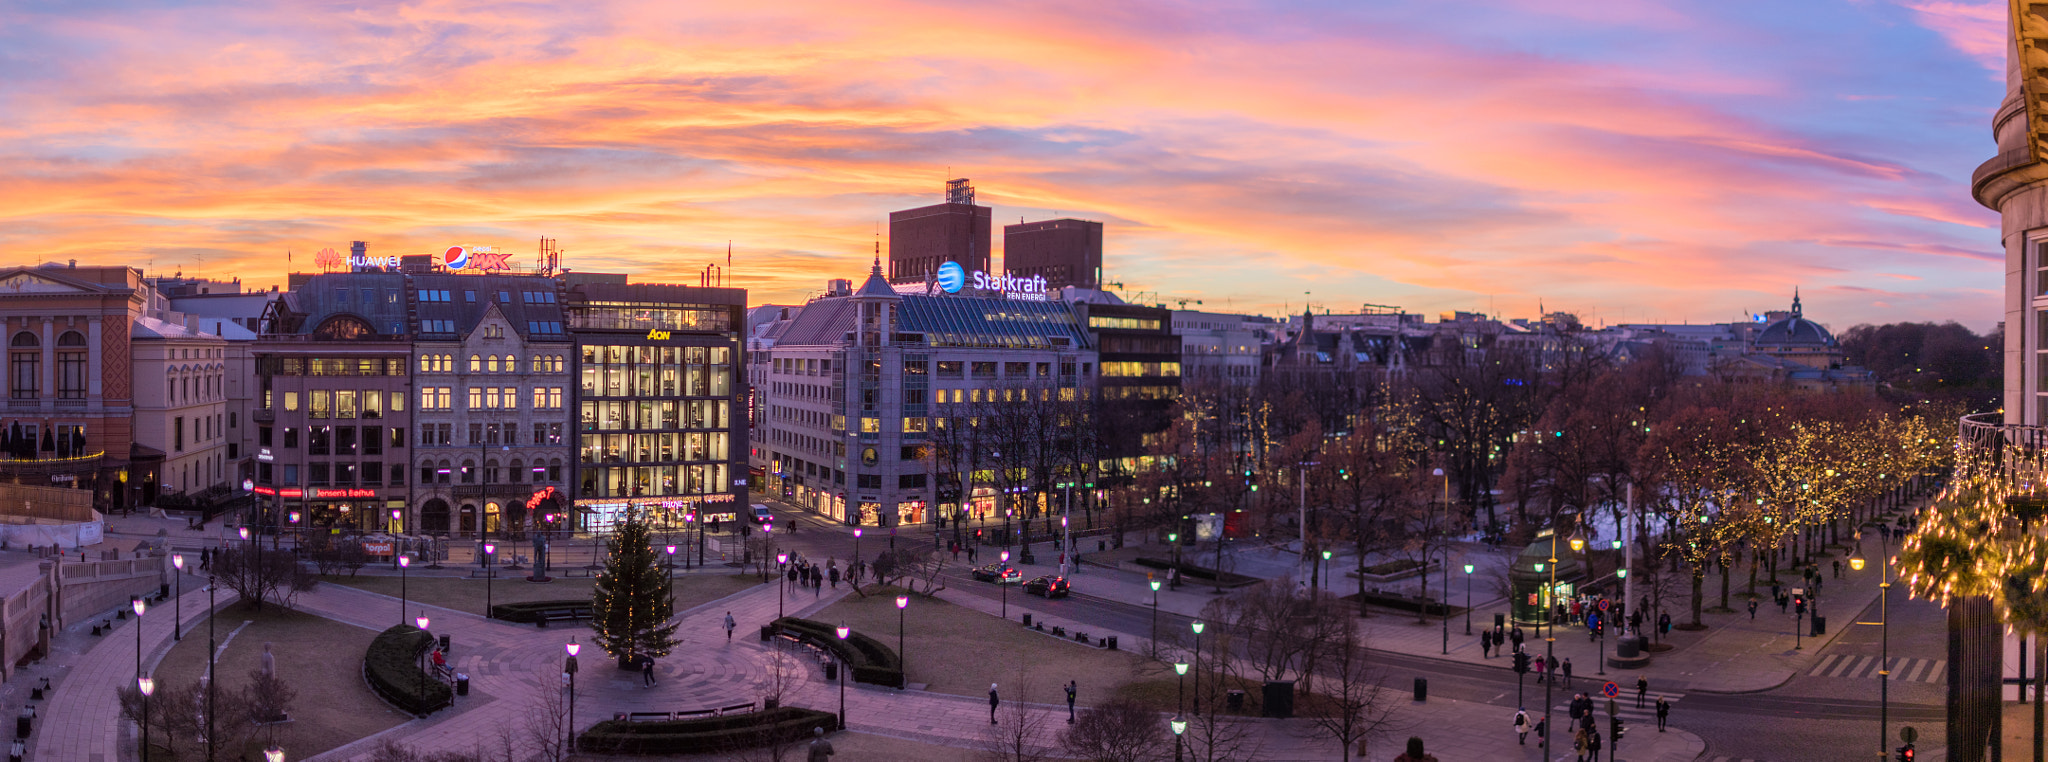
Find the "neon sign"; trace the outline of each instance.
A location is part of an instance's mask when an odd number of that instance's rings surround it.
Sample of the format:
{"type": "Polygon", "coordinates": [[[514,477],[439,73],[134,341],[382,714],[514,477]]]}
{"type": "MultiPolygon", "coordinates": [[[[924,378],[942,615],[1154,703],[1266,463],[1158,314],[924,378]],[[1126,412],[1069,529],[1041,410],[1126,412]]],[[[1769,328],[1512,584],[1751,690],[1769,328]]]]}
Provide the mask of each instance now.
{"type": "MultiPolygon", "coordinates": [[[[973,271],[971,279],[972,287],[977,290],[1001,292],[1006,298],[1024,300],[1045,301],[1048,281],[1042,276],[1020,277],[1006,273],[989,273],[981,271],[973,271]]],[[[935,284],[946,293],[958,293],[969,285],[970,279],[962,266],[955,262],[948,261],[941,264],[935,275],[935,284]]]]}
{"type": "Polygon", "coordinates": [[[469,270],[484,272],[512,269],[508,261],[510,253],[498,251],[495,247],[481,246],[475,247],[453,246],[447,249],[442,256],[444,266],[451,271],[469,270]]]}

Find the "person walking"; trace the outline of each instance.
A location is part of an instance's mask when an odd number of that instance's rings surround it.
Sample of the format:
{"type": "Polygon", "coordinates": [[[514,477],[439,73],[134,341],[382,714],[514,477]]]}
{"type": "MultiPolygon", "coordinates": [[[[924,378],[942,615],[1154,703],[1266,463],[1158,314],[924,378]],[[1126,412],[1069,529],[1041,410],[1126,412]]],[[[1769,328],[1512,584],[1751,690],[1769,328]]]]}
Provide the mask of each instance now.
{"type": "Polygon", "coordinates": [[[1412,737],[1407,740],[1406,747],[1403,754],[1395,758],[1395,762],[1438,762],[1438,758],[1425,752],[1424,742],[1418,737],[1412,737]]]}
{"type": "Polygon", "coordinates": [[[1636,708],[1641,709],[1647,694],[1648,682],[1646,676],[1639,676],[1636,685],[1638,696],[1636,704],[1636,708]]]}
{"type": "Polygon", "coordinates": [[[1519,708],[1514,718],[1514,729],[1518,737],[1518,745],[1526,745],[1526,738],[1530,729],[1530,718],[1525,708],[1519,708]]]}
{"type": "Polygon", "coordinates": [[[996,716],[996,712],[1000,702],[998,691],[998,687],[996,683],[992,683],[989,692],[990,720],[991,724],[997,724],[996,716]]]}
{"type": "Polygon", "coordinates": [[[1533,670],[1537,675],[1537,680],[1539,684],[1543,684],[1546,664],[1545,657],[1541,655],[1537,655],[1533,660],[1533,670]]]}
{"type": "Polygon", "coordinates": [[[1841,564],[1840,560],[1833,560],[1831,562],[1833,573],[1833,577],[1839,579],[1841,570],[1841,564]]]}
{"type": "Polygon", "coordinates": [[[824,729],[820,727],[814,727],[814,739],[807,750],[807,762],[829,762],[829,758],[835,754],[832,744],[824,738],[824,729]]]}
{"type": "Polygon", "coordinates": [[[1069,715],[1068,724],[1075,724],[1075,707],[1077,695],[1077,681],[1071,679],[1065,687],[1066,700],[1069,710],[1069,715]]]}
{"type": "Polygon", "coordinates": [[[1665,697],[1660,696],[1656,703],[1656,713],[1657,727],[1659,732],[1665,732],[1667,722],[1670,709],[1670,705],[1665,697]]]}
{"type": "Polygon", "coordinates": [[[1668,637],[1672,624],[1672,620],[1668,612],[1659,615],[1658,620],[1658,626],[1660,635],[1668,637]]]}
{"type": "Polygon", "coordinates": [[[1576,756],[1577,762],[1585,762],[1588,743],[1588,733],[1582,726],[1574,732],[1574,741],[1573,745],[1576,756]]]}
{"type": "Polygon", "coordinates": [[[829,569],[828,573],[830,582],[833,589],[836,589],[842,575],[835,562],[829,569]]]}
{"type": "Polygon", "coordinates": [[[736,622],[729,610],[725,616],[723,624],[729,644],[731,642],[736,625],[736,622]]]}
{"type": "Polygon", "coordinates": [[[1602,736],[1597,729],[1593,727],[1587,728],[1588,757],[1591,762],[1599,762],[1600,753],[1602,746],[1602,736]]]}
{"type": "Polygon", "coordinates": [[[1490,651],[1492,647],[1492,635],[1491,631],[1482,631],[1480,638],[1480,642],[1482,649],[1482,659],[1490,658],[1490,651]]]}
{"type": "Polygon", "coordinates": [[[1561,673],[1563,680],[1563,685],[1568,688],[1572,685],[1573,671],[1571,659],[1567,657],[1562,660],[1561,669],[1561,673]]]}
{"type": "Polygon", "coordinates": [[[643,687],[653,687],[656,683],[654,675],[655,667],[653,656],[641,655],[641,672],[643,679],[643,687]]]}
{"type": "Polygon", "coordinates": [[[1752,621],[1755,620],[1757,609],[1758,611],[1758,602],[1753,598],[1749,600],[1747,607],[1752,621]]]}

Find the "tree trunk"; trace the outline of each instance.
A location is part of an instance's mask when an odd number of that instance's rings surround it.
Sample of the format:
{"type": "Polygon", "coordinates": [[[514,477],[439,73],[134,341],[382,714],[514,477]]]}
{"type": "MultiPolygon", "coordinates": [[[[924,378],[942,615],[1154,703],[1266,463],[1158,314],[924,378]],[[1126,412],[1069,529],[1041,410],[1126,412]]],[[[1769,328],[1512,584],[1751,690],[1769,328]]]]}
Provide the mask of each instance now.
{"type": "Polygon", "coordinates": [[[1704,569],[1695,569],[1691,575],[1692,601],[1692,626],[1697,627],[1702,626],[1703,593],[1704,569]]]}
{"type": "Polygon", "coordinates": [[[1730,609],[1730,572],[1729,565],[1724,557],[1719,563],[1720,569],[1720,607],[1725,610],[1730,609]]]}
{"type": "Polygon", "coordinates": [[[1757,571],[1761,563],[1760,552],[1755,548],[1751,549],[1752,557],[1751,566],[1749,571],[1748,588],[1748,594],[1754,598],[1757,589],[1758,579],[1757,571]]]}

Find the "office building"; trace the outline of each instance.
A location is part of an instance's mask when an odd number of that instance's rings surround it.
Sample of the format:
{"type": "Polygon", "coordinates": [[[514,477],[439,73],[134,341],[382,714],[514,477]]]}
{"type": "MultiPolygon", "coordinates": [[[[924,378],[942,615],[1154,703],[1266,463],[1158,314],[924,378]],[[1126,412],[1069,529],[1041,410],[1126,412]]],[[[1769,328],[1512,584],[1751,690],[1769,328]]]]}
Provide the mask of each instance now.
{"type": "Polygon", "coordinates": [[[944,203],[889,213],[888,278],[890,283],[921,283],[935,276],[943,262],[954,262],[969,272],[991,272],[992,211],[989,207],[976,205],[973,189],[965,178],[948,181],[947,199],[944,203]]]}
{"type": "Polygon", "coordinates": [[[1051,290],[1069,287],[1096,289],[1101,287],[1103,255],[1103,223],[1074,219],[1055,219],[1004,226],[1004,270],[1016,277],[1042,276],[1051,290]]]}

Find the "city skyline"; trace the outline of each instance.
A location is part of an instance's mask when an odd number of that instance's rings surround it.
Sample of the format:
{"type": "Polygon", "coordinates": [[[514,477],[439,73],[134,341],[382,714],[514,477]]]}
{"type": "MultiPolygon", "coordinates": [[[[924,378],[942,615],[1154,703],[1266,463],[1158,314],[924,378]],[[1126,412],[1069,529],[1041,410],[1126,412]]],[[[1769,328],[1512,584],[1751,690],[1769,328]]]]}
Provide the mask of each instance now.
{"type": "Polygon", "coordinates": [[[1996,150],[1984,126],[2003,89],[2003,4],[1927,1],[1800,8],[1662,8],[1642,2],[1520,3],[1447,15],[1419,6],[1144,5],[1115,11],[1057,3],[966,8],[915,4],[735,6],[375,6],[342,13],[314,7],[25,7],[2,12],[8,180],[0,183],[14,259],[119,264],[268,285],[357,239],[378,256],[437,253],[452,245],[495,245],[528,262],[540,237],[560,240],[568,267],[687,282],[734,247],[732,279],[756,303],[798,301],[831,278],[859,278],[889,212],[938,202],[946,178],[970,177],[998,224],[1072,216],[1105,223],[1105,277],[1149,301],[1267,314],[1383,303],[1426,314],[1454,310],[1532,317],[1540,304],[1593,322],[1723,322],[1786,306],[1798,286],[1811,316],[1840,330],[1857,323],[1953,319],[1984,332],[1999,318],[1997,217],[1968,199],[1969,172],[1996,150]]]}

